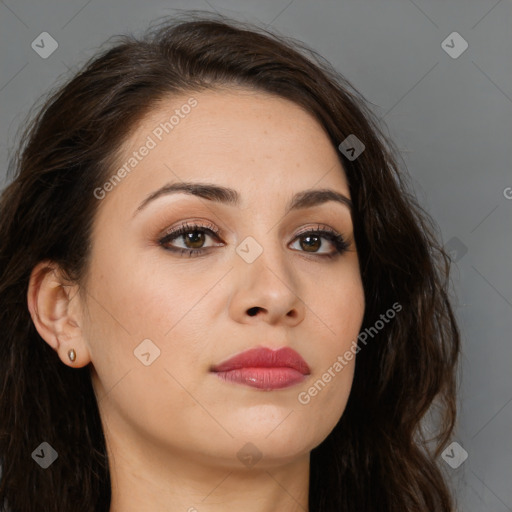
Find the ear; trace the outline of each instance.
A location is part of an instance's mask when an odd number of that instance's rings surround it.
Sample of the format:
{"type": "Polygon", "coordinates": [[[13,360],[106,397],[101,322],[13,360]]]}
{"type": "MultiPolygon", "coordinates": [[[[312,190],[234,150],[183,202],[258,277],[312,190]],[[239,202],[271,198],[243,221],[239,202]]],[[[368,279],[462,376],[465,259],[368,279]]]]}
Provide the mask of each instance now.
{"type": "Polygon", "coordinates": [[[91,361],[87,344],[84,338],[82,329],[83,325],[81,302],[78,285],[71,284],[57,264],[50,261],[42,261],[31,272],[27,295],[28,308],[35,326],[40,335],[58,354],[63,363],[73,367],[83,367],[91,361]],[[75,361],[70,360],[68,353],[71,349],[75,351],[76,357],[75,361]]]}

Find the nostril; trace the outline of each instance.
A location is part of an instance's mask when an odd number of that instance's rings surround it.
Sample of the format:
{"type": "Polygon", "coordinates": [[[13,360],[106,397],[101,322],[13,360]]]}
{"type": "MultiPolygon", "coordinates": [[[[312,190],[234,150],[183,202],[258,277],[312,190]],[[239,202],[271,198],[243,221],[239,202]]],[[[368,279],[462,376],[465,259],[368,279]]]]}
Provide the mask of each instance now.
{"type": "Polygon", "coordinates": [[[258,313],[259,307],[252,307],[247,311],[250,316],[254,316],[258,313]]]}

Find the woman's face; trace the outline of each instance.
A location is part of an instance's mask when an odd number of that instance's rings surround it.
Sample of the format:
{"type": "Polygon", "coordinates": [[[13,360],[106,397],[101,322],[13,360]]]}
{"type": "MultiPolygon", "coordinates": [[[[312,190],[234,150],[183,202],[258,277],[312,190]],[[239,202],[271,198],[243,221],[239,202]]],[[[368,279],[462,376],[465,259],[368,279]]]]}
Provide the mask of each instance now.
{"type": "Polygon", "coordinates": [[[108,442],[138,447],[140,457],[171,455],[210,464],[241,467],[246,455],[260,457],[259,466],[281,464],[304,456],[324,440],[344,412],[353,379],[355,359],[347,360],[341,371],[332,369],[356,339],[363,319],[364,298],[349,206],[341,200],[308,200],[290,209],[291,203],[306,192],[328,189],[349,199],[349,187],[336,151],[315,119],[290,101],[251,90],[207,91],[166,100],[140,123],[127,141],[108,184],[96,193],[99,207],[93,230],[92,256],[86,283],[86,312],[81,327],[92,365],[93,382],[108,442]],[[257,346],[274,350],[287,346],[300,354],[310,369],[305,375],[289,369],[247,370],[222,374],[211,371],[213,366],[257,346]],[[229,194],[215,194],[203,187],[201,195],[164,188],[186,183],[233,189],[229,194]],[[321,229],[343,236],[347,248],[325,234],[303,234],[321,229]],[[225,380],[219,375],[238,375],[244,382],[225,380]],[[185,234],[170,236],[171,232],[187,225],[185,234]]]}

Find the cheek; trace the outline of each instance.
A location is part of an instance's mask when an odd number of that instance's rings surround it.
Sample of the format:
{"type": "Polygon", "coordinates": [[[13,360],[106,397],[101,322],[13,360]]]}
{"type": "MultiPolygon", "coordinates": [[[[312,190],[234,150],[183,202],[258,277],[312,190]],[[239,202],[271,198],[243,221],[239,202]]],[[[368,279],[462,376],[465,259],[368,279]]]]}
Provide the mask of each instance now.
{"type": "Polygon", "coordinates": [[[334,352],[345,351],[352,341],[356,339],[362,324],[365,307],[364,291],[358,267],[353,260],[338,272],[337,278],[333,280],[332,273],[321,280],[316,280],[314,285],[317,292],[311,291],[308,295],[311,304],[311,308],[323,322],[325,335],[324,337],[325,349],[324,353],[332,356],[334,352]]]}
{"type": "MultiPolygon", "coordinates": [[[[91,319],[87,336],[92,349],[92,360],[96,375],[95,384],[105,414],[114,414],[110,419],[115,422],[118,414],[142,431],[160,424],[167,427],[176,423],[183,427],[188,416],[184,413],[177,422],[176,416],[191,407],[191,398],[184,388],[195,394],[197,373],[201,371],[197,366],[205,344],[204,325],[205,307],[214,307],[207,301],[203,305],[201,300],[219,279],[218,273],[201,272],[193,274],[170,267],[167,273],[165,261],[154,262],[140,258],[136,263],[126,254],[110,254],[100,259],[97,253],[96,266],[91,267],[89,311],[91,319]],[[152,359],[156,347],[159,356],[147,367],[137,357],[136,352],[141,343],[148,338],[152,342],[144,352],[150,351],[152,359]]],[[[175,431],[173,436],[180,438],[175,431]]]]}
{"type": "Polygon", "coordinates": [[[134,340],[147,338],[164,339],[170,336],[174,327],[185,320],[190,313],[220,278],[223,274],[205,266],[200,268],[195,265],[193,273],[185,264],[180,266],[167,259],[164,253],[149,255],[132,254],[128,251],[116,253],[98,250],[96,268],[91,271],[91,288],[100,306],[108,312],[107,323],[115,322],[115,329],[123,329],[130,333],[134,340]]]}
{"type": "MultiPolygon", "coordinates": [[[[361,325],[364,313],[364,296],[362,290],[356,286],[352,287],[344,285],[340,283],[337,289],[324,296],[321,302],[319,311],[323,312],[322,318],[325,319],[325,323],[329,328],[330,337],[335,341],[339,339],[338,344],[346,341],[348,335],[356,336],[361,325]]],[[[340,344],[339,348],[342,348],[340,344]]]]}
{"type": "Polygon", "coordinates": [[[209,342],[209,330],[205,319],[212,316],[219,302],[219,297],[216,293],[216,285],[225,273],[225,269],[206,268],[192,273],[184,265],[180,268],[170,265],[164,257],[131,259],[127,253],[115,255],[109,252],[91,272],[91,294],[96,300],[90,301],[92,331],[89,335],[93,365],[100,377],[102,390],[108,390],[122,378],[122,384],[116,387],[118,393],[128,392],[126,406],[139,399],[138,390],[150,387],[159,398],[155,398],[158,404],[166,400],[172,402],[187,398],[174,379],[163,370],[168,370],[175,379],[191,390],[197,385],[196,378],[212,361],[205,359],[204,352],[209,342]],[[148,366],[143,366],[137,355],[149,352],[146,347],[150,348],[151,358],[156,354],[156,359],[148,366]],[[174,398],[161,395],[176,387],[174,398]]]}
{"type": "Polygon", "coordinates": [[[317,428],[321,429],[323,434],[327,435],[342,415],[347,403],[352,385],[358,349],[357,339],[363,320],[365,305],[364,291],[357,266],[351,268],[347,267],[345,272],[340,272],[338,280],[317,281],[316,286],[323,284],[322,293],[309,294],[310,302],[307,306],[319,316],[317,324],[324,334],[318,336],[318,341],[314,344],[314,350],[311,354],[316,363],[312,376],[305,385],[298,391],[297,402],[299,410],[303,409],[313,415],[318,414],[325,419],[317,428]]]}

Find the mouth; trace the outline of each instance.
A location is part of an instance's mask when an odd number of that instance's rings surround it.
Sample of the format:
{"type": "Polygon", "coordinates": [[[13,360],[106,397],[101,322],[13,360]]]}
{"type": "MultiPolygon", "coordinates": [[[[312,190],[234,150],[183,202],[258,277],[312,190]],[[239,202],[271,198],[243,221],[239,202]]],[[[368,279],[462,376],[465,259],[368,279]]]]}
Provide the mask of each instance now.
{"type": "Polygon", "coordinates": [[[210,371],[226,382],[245,385],[262,390],[270,390],[286,388],[304,381],[310,370],[304,359],[293,349],[286,347],[276,350],[261,347],[257,347],[243,352],[211,368],[210,371]]]}

